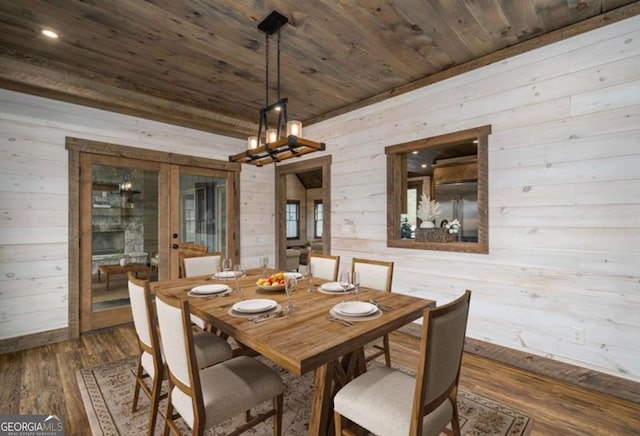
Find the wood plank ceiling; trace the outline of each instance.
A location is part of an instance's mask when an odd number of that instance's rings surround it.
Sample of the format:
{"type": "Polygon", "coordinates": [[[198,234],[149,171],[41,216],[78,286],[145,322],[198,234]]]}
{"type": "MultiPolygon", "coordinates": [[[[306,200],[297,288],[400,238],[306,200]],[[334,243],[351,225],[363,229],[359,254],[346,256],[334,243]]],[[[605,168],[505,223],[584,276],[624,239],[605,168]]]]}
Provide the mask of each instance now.
{"type": "Polygon", "coordinates": [[[2,87],[237,137],[256,133],[259,108],[265,104],[265,37],[255,26],[274,9],[288,17],[291,23],[282,29],[281,56],[282,96],[289,98],[289,118],[311,123],[540,46],[640,13],[640,1],[614,0],[215,0],[0,0],[0,83],[2,87]],[[44,27],[56,30],[62,38],[49,41],[39,33],[44,27]]]}

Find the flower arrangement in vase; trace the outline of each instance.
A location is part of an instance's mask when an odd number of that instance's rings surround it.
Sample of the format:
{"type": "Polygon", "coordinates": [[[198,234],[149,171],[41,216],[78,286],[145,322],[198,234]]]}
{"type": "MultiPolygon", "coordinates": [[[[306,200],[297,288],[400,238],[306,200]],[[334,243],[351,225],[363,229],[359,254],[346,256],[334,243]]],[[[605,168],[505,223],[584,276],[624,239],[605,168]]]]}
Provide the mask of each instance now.
{"type": "Polygon", "coordinates": [[[446,224],[445,227],[448,233],[452,234],[456,234],[459,232],[460,226],[460,222],[456,219],[454,219],[454,220],[446,224]]]}
{"type": "Polygon", "coordinates": [[[431,228],[435,227],[434,222],[441,213],[440,204],[434,200],[431,200],[430,197],[423,193],[419,202],[416,214],[417,217],[421,219],[420,228],[431,228]]]}

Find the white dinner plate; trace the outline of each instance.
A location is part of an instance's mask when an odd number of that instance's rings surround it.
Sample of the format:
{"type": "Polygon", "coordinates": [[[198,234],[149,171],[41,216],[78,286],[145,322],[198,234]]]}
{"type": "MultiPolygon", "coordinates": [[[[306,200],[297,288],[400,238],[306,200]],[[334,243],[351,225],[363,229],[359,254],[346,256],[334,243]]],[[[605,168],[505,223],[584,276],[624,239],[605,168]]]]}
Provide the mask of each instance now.
{"type": "MultiPolygon", "coordinates": [[[[344,291],[341,285],[337,282],[329,282],[321,285],[321,289],[328,292],[344,292],[344,291]]],[[[354,289],[354,287],[351,283],[347,289],[347,291],[350,290],[354,289]]]]}
{"type": "Polygon", "coordinates": [[[269,299],[252,299],[248,300],[244,300],[236,303],[232,306],[232,309],[238,312],[247,313],[257,313],[267,311],[272,309],[276,307],[277,305],[276,301],[269,299]]]}
{"type": "Polygon", "coordinates": [[[378,308],[374,305],[372,303],[355,301],[349,302],[343,302],[336,305],[334,309],[337,313],[348,316],[367,316],[377,312],[378,308]]]}
{"type": "Polygon", "coordinates": [[[227,278],[235,278],[236,276],[236,274],[241,274],[240,272],[232,271],[223,271],[215,273],[214,277],[223,279],[227,278]]]}
{"type": "Polygon", "coordinates": [[[229,287],[225,285],[215,284],[207,284],[203,285],[197,286],[191,289],[191,293],[200,295],[215,294],[222,293],[228,291],[229,287]]]}

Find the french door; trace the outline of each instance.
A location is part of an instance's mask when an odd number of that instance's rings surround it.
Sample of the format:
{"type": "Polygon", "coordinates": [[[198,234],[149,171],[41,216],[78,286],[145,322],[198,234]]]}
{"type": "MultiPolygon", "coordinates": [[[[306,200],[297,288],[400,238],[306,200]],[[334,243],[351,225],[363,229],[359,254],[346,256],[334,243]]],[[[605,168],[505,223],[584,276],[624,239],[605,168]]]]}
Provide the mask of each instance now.
{"type": "Polygon", "coordinates": [[[116,146],[118,153],[105,153],[103,148],[95,154],[95,142],[80,140],[71,141],[71,147],[68,140],[67,148],[78,154],[70,162],[70,170],[77,160],[77,214],[70,199],[70,328],[73,324],[72,306],[77,288],[78,333],[132,321],[128,296],[127,273],[131,272],[142,278],[147,277],[152,281],[177,278],[179,269],[178,242],[192,242],[207,245],[209,251],[220,251],[235,259],[239,254],[236,242],[238,227],[236,186],[239,180],[237,167],[226,168],[228,163],[206,159],[182,158],[162,153],[116,146]],[[76,229],[79,236],[77,246],[71,241],[76,229]],[[77,255],[77,277],[71,266],[77,255]],[[74,219],[78,220],[74,230],[74,219]]]}

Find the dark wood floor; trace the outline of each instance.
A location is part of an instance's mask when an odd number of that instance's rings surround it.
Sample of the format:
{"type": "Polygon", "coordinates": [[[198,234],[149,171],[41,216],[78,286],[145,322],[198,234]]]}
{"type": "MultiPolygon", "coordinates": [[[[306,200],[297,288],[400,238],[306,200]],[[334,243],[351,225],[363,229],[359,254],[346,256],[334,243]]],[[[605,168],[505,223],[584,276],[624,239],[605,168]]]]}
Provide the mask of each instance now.
{"type": "MultiPolygon", "coordinates": [[[[464,355],[460,388],[493,398],[505,404],[523,411],[535,419],[532,435],[640,435],[640,405],[557,381],[471,354],[464,355]]],[[[73,435],[91,434],[76,381],[76,370],[123,358],[138,353],[133,326],[124,326],[84,335],[80,340],[69,341],[18,352],[0,355],[0,414],[53,414],[64,415],[66,434],[73,435]]],[[[393,362],[414,368],[418,352],[417,338],[403,333],[395,333],[391,336],[393,362]]]]}

